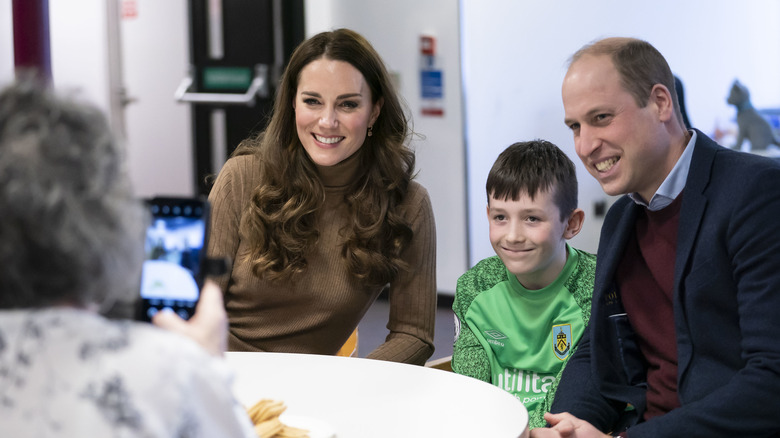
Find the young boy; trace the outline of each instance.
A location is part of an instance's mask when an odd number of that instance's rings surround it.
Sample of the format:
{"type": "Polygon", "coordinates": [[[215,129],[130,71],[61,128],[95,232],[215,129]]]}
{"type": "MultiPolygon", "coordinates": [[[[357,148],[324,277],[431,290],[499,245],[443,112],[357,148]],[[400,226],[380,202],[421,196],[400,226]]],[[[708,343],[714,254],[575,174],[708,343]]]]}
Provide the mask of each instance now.
{"type": "Polygon", "coordinates": [[[583,333],[589,318],[596,260],[594,255],[573,248],[565,242],[579,233],[584,220],[584,212],[577,207],[578,189],[574,164],[558,147],[548,141],[536,140],[510,145],[497,159],[488,176],[486,187],[488,202],[487,209],[491,243],[497,255],[483,260],[459,278],[453,305],[456,327],[452,366],[455,372],[489,382],[508,391],[521,400],[528,410],[530,428],[544,426],[543,413],[549,410],[562,371],[583,333]]]}

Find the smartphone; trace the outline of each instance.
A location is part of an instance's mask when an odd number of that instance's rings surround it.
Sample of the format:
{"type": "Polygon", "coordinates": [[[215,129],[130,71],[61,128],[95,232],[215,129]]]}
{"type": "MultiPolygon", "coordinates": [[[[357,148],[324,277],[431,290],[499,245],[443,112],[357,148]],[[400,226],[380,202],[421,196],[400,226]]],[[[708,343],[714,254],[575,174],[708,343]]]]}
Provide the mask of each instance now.
{"type": "Polygon", "coordinates": [[[158,312],[164,309],[172,310],[184,319],[189,319],[193,314],[198,301],[204,277],[205,251],[208,237],[209,205],[205,198],[157,197],[145,200],[150,216],[150,223],[146,231],[145,242],[145,258],[141,275],[140,298],[137,308],[137,319],[148,321],[158,312]]]}

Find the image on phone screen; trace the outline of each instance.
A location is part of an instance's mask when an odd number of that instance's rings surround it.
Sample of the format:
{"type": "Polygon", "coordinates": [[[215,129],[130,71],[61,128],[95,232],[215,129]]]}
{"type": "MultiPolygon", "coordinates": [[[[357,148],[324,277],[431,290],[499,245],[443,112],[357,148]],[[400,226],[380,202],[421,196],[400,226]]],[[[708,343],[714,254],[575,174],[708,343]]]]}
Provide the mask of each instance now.
{"type": "Polygon", "coordinates": [[[147,202],[151,213],[151,222],[146,232],[145,243],[145,260],[143,266],[140,291],[142,306],[139,317],[148,320],[155,314],[164,309],[170,309],[185,319],[189,319],[194,312],[199,296],[201,284],[201,262],[205,246],[207,221],[207,206],[203,200],[168,198],[162,199],[156,198],[147,202]]]}

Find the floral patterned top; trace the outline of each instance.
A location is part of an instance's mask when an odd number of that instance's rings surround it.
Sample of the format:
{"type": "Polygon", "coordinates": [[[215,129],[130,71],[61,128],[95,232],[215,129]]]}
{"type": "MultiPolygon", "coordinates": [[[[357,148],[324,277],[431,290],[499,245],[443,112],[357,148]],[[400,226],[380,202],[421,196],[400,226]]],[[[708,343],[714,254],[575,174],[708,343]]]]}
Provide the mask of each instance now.
{"type": "Polygon", "coordinates": [[[144,323],[129,321],[112,321],[86,311],[67,308],[0,311],[0,426],[2,436],[17,437],[256,437],[246,411],[233,397],[230,387],[232,375],[223,360],[209,355],[191,340],[144,323]]]}

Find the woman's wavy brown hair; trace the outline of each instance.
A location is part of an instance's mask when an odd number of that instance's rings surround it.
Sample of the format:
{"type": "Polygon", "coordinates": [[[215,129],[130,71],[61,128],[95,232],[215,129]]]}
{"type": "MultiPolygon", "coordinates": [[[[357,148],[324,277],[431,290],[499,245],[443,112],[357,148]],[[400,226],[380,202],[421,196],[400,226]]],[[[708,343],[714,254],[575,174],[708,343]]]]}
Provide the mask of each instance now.
{"type": "Polygon", "coordinates": [[[408,268],[400,256],[412,238],[413,232],[399,209],[414,173],[415,155],[407,145],[409,134],[408,120],[383,61],[365,38],[347,28],[318,34],[299,45],[292,55],[278,88],[273,112],[266,131],[242,142],[233,155],[259,154],[262,181],[255,190],[242,223],[242,230],[250,241],[252,249],[249,255],[255,275],[273,280],[284,280],[304,271],[307,265],[305,252],[316,243],[319,235],[315,221],[324,199],[324,189],[315,165],[305,151],[297,135],[293,102],[296,96],[301,69],[310,63],[321,58],[347,62],[360,71],[371,90],[372,103],[383,101],[381,111],[373,127],[373,135],[366,139],[359,152],[359,173],[344,197],[352,218],[352,229],[342,231],[344,238],[341,254],[348,270],[357,280],[366,285],[382,285],[391,281],[400,270],[408,268]]]}

